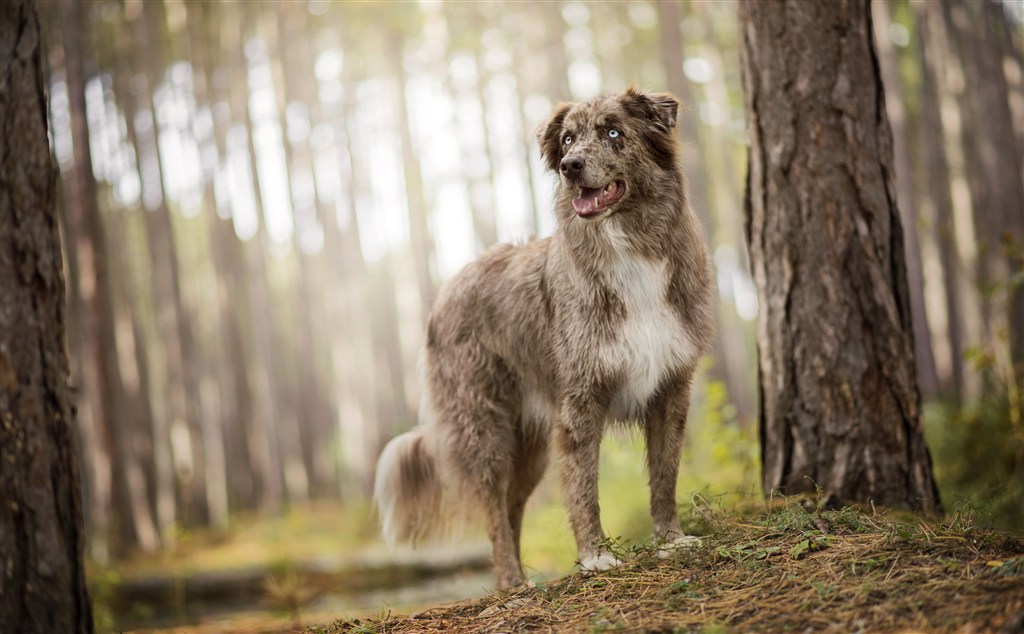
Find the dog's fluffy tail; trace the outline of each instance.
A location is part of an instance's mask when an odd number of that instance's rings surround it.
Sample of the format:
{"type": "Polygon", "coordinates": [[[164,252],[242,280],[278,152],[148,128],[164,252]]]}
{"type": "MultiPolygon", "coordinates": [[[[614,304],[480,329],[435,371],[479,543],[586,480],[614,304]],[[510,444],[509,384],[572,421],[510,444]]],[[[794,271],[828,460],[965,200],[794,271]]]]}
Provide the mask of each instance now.
{"type": "Polygon", "coordinates": [[[415,545],[445,537],[446,523],[442,515],[443,487],[438,463],[429,436],[430,429],[422,426],[394,438],[385,447],[378,460],[374,488],[374,503],[378,510],[382,534],[389,544],[408,543],[415,545]]]}

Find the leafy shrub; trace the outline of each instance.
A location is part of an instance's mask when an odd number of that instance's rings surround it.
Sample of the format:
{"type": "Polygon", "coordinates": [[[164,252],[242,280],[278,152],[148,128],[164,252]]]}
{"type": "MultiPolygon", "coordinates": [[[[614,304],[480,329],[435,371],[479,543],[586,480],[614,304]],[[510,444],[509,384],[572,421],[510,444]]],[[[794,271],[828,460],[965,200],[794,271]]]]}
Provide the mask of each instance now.
{"type": "Polygon", "coordinates": [[[1020,411],[1014,412],[1007,394],[992,393],[981,397],[978,401],[959,407],[948,402],[925,405],[924,418],[926,438],[931,449],[935,476],[947,511],[960,514],[979,526],[1022,531],[1024,526],[1024,430],[1020,423],[1020,411]]]}

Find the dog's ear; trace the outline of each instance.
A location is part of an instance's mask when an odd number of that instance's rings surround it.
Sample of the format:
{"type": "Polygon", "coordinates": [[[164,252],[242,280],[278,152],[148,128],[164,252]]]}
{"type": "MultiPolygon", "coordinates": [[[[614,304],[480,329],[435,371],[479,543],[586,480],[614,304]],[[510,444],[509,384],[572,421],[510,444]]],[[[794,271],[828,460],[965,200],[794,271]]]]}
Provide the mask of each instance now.
{"type": "Polygon", "coordinates": [[[640,126],[641,134],[649,149],[651,156],[660,167],[667,170],[676,169],[677,139],[674,130],[680,103],[673,95],[666,93],[646,93],[631,86],[620,97],[620,101],[626,113],[645,124],[640,126]]]}
{"type": "Polygon", "coordinates": [[[621,97],[623,106],[630,115],[645,120],[650,121],[660,128],[666,131],[675,127],[680,103],[676,97],[668,93],[646,93],[631,86],[626,91],[621,97]]]}
{"type": "Polygon", "coordinates": [[[564,119],[572,107],[572,103],[561,103],[556,108],[549,120],[538,128],[536,134],[540,147],[541,155],[547,168],[552,171],[558,172],[561,156],[562,136],[561,132],[564,119]]]}

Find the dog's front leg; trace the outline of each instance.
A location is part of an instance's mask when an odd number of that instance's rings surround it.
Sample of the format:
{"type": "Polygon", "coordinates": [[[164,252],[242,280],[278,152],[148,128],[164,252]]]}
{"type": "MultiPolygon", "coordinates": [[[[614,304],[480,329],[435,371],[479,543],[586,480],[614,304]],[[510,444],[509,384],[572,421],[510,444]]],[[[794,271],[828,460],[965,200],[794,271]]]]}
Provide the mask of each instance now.
{"type": "Polygon", "coordinates": [[[621,563],[603,544],[605,536],[601,526],[598,493],[598,473],[599,451],[603,428],[603,416],[593,404],[576,402],[569,400],[563,407],[557,430],[558,442],[562,460],[563,495],[576,541],[580,565],[585,570],[595,571],[608,569],[621,563]]]}
{"type": "Polygon", "coordinates": [[[676,484],[681,451],[690,399],[692,373],[688,373],[671,383],[663,391],[645,421],[647,463],[651,496],[650,506],[654,527],[654,543],[660,547],[659,556],[666,557],[675,548],[696,546],[700,544],[699,538],[687,536],[680,529],[676,504],[676,484]]]}

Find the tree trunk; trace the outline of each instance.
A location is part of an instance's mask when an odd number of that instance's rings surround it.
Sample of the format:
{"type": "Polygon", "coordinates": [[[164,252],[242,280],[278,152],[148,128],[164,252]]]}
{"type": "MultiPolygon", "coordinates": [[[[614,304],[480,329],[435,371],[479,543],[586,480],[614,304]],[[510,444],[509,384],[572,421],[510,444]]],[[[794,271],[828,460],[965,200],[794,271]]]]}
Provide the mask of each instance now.
{"type": "Polygon", "coordinates": [[[526,99],[530,86],[525,76],[530,72],[523,67],[525,52],[530,42],[526,33],[532,30],[521,13],[514,18],[515,29],[510,48],[512,59],[512,71],[511,75],[517,100],[516,107],[519,136],[520,159],[526,167],[526,188],[531,216],[531,228],[534,235],[539,235],[543,226],[541,216],[546,210],[546,200],[543,204],[538,201],[538,191],[537,182],[540,176],[537,159],[532,156],[534,137],[534,131],[529,125],[529,118],[526,106],[526,99]]]}
{"type": "MultiPolygon", "coordinates": [[[[683,72],[683,45],[681,28],[682,14],[678,0],[659,0],[660,56],[668,87],[687,107],[687,111],[680,113],[678,130],[683,150],[681,159],[688,183],[687,195],[690,201],[690,206],[699,217],[707,245],[713,252],[715,228],[711,219],[721,217],[710,201],[711,182],[701,150],[701,141],[695,119],[698,103],[683,72]]],[[[715,362],[710,371],[712,377],[725,384],[730,400],[735,403],[742,416],[751,415],[753,407],[743,390],[746,383],[742,367],[736,367],[735,361],[740,353],[736,349],[743,341],[727,330],[722,325],[734,323],[723,309],[720,298],[716,292],[714,300],[717,328],[713,337],[711,354],[715,362]]]]}
{"type": "MultiPolygon", "coordinates": [[[[150,482],[149,491],[158,534],[165,547],[173,546],[175,536],[174,525],[177,520],[177,509],[172,454],[170,446],[169,421],[166,393],[166,380],[167,372],[163,346],[152,345],[162,340],[148,315],[132,308],[133,330],[137,330],[137,353],[140,376],[140,391],[148,411],[145,421],[149,426],[145,433],[151,441],[150,454],[144,457],[147,475],[150,482]]],[[[134,159],[127,168],[142,174],[139,168],[140,146],[135,127],[136,101],[129,84],[132,76],[130,67],[132,40],[123,38],[117,41],[117,62],[114,69],[112,87],[116,104],[124,114],[126,140],[134,155],[134,159]]],[[[141,223],[145,220],[144,210],[134,209],[119,220],[124,226],[118,230],[128,233],[130,223],[141,223]]],[[[139,249],[129,255],[127,248],[123,249],[118,265],[130,271],[129,258],[150,250],[149,244],[143,244],[139,249]]],[[[135,259],[135,268],[145,270],[141,277],[147,278],[152,273],[135,259]]],[[[142,289],[131,288],[131,294],[137,296],[143,293],[142,289]]],[[[114,244],[130,244],[115,236],[114,244]]],[[[101,37],[118,31],[112,26],[101,37]]],[[[137,306],[148,301],[147,297],[132,305],[137,306]]]]}
{"type": "Polygon", "coordinates": [[[206,485],[206,456],[202,440],[204,436],[196,362],[196,347],[190,313],[183,298],[177,242],[162,179],[168,168],[159,147],[159,126],[154,95],[164,70],[162,45],[163,3],[155,0],[143,4],[143,13],[136,27],[137,51],[149,64],[141,69],[149,79],[142,92],[143,107],[152,116],[152,126],[148,129],[153,138],[147,140],[161,176],[157,184],[159,199],[155,207],[146,213],[146,223],[150,244],[161,336],[167,356],[172,425],[183,424],[189,440],[187,457],[176,457],[183,496],[180,518],[187,525],[206,525],[209,519],[206,485]]]}
{"type": "Polygon", "coordinates": [[[569,101],[572,97],[568,79],[568,71],[569,61],[565,50],[564,35],[567,25],[561,13],[561,1],[554,0],[541,3],[542,8],[539,20],[542,24],[544,34],[543,41],[540,46],[544,53],[544,58],[547,62],[546,72],[549,86],[548,97],[557,102],[569,101]]]}
{"type": "MultiPolygon", "coordinates": [[[[347,226],[343,232],[336,221],[327,223],[328,242],[338,246],[330,249],[335,263],[334,268],[344,274],[342,319],[348,334],[343,346],[336,344],[333,356],[344,395],[339,416],[339,430],[342,466],[342,494],[347,497],[364,498],[372,489],[373,468],[375,464],[379,424],[376,407],[377,377],[385,374],[380,367],[383,361],[374,355],[371,316],[372,297],[367,266],[361,252],[361,231],[357,209],[358,201],[368,181],[364,162],[359,160],[353,138],[354,100],[346,99],[343,109],[335,122],[335,128],[345,153],[341,176],[350,216],[347,226]]],[[[354,85],[355,79],[346,73],[345,81],[354,85]]]]}
{"type": "Polygon", "coordinates": [[[68,385],[69,367],[65,344],[64,283],[56,207],[57,177],[47,138],[47,105],[44,91],[40,28],[34,3],[26,0],[8,3],[0,16],[0,145],[0,258],[0,295],[4,304],[0,316],[0,487],[4,493],[0,513],[0,560],[4,565],[0,583],[0,631],[31,634],[37,632],[93,632],[93,624],[83,565],[84,534],[73,410],[68,385]]]}
{"type": "Polygon", "coordinates": [[[81,292],[86,319],[84,327],[88,353],[86,363],[96,363],[98,383],[92,396],[93,419],[106,447],[110,462],[114,527],[122,541],[115,546],[121,551],[136,545],[152,551],[159,546],[159,536],[146,499],[143,473],[136,457],[131,450],[130,435],[131,420],[126,416],[114,323],[114,308],[108,262],[106,233],[98,202],[86,116],[85,89],[86,80],[84,60],[92,57],[87,15],[83,13],[81,3],[69,2],[64,5],[64,35],[67,59],[68,89],[75,160],[73,180],[76,216],[68,225],[71,232],[81,232],[82,239],[79,244],[81,292]]]}
{"type": "Polygon", "coordinates": [[[262,483],[261,498],[261,509],[273,514],[282,511],[286,496],[285,459],[279,437],[279,428],[286,419],[288,409],[282,402],[277,375],[282,369],[275,363],[274,344],[274,320],[278,317],[272,307],[268,276],[266,268],[269,237],[266,228],[262,189],[257,163],[257,155],[253,136],[254,124],[251,114],[248,78],[248,61],[244,53],[245,44],[255,22],[254,13],[259,7],[243,6],[237,63],[239,71],[233,95],[232,112],[241,117],[245,126],[249,167],[258,224],[257,234],[246,246],[250,287],[250,310],[253,317],[253,364],[249,371],[255,373],[252,382],[257,400],[256,409],[260,417],[260,451],[267,466],[264,472],[268,478],[262,483]]]}
{"type": "Polygon", "coordinates": [[[985,322],[992,334],[1010,341],[1014,362],[1024,362],[1024,286],[1011,280],[1021,269],[1020,255],[1024,247],[1024,159],[1019,139],[1013,134],[1014,124],[1009,98],[1009,87],[1003,68],[1002,22],[1007,20],[1002,7],[993,2],[942,4],[947,28],[959,57],[964,81],[964,89],[959,96],[963,123],[961,129],[967,174],[977,235],[979,260],[978,281],[985,299],[982,305],[985,322]]]}
{"type": "Polygon", "coordinates": [[[421,314],[426,316],[432,308],[436,290],[433,262],[433,241],[429,226],[428,210],[421,170],[413,143],[407,99],[407,73],[404,66],[405,36],[396,28],[391,28],[389,33],[388,60],[396,87],[397,120],[402,151],[404,186],[407,198],[409,220],[410,240],[421,304],[421,314]]]}
{"type": "Polygon", "coordinates": [[[320,287],[316,278],[319,271],[313,258],[302,246],[302,232],[314,230],[318,223],[315,192],[312,200],[301,200],[295,194],[294,185],[301,170],[313,174],[314,166],[307,138],[303,141],[289,139],[286,108],[298,104],[305,106],[308,116],[310,97],[304,89],[315,65],[306,53],[309,45],[304,39],[304,20],[307,13],[302,5],[282,5],[277,12],[277,23],[270,42],[271,51],[277,62],[273,73],[278,106],[278,112],[294,218],[293,253],[297,261],[297,270],[293,282],[295,318],[291,337],[296,374],[295,378],[298,419],[297,431],[311,495],[317,496],[331,487],[333,478],[318,455],[322,453],[322,444],[330,440],[322,432],[322,421],[330,416],[331,410],[317,343],[325,338],[322,327],[323,295],[313,290],[320,287]]]}
{"type": "MultiPolygon", "coordinates": [[[[704,145],[703,161],[708,172],[717,176],[713,181],[719,184],[712,189],[718,243],[731,246],[741,244],[744,238],[741,180],[737,174],[735,159],[736,145],[731,136],[720,126],[710,128],[710,137],[704,145]]],[[[735,304],[735,286],[732,287],[732,307],[720,304],[717,310],[718,328],[726,361],[726,381],[729,399],[736,407],[738,420],[751,422],[756,418],[757,408],[754,382],[756,361],[753,356],[756,345],[752,331],[742,323],[735,304]]],[[[714,70],[713,79],[704,86],[709,107],[726,113],[731,109],[730,84],[721,51],[728,52],[734,44],[718,35],[715,26],[715,6],[706,3],[689,5],[698,13],[710,38],[701,54],[709,60],[714,70]]],[[[741,248],[736,254],[738,264],[745,271],[750,271],[746,250],[741,248]]]]}
{"type": "Polygon", "coordinates": [[[739,5],[744,80],[751,141],[746,208],[750,255],[761,306],[758,323],[761,403],[762,474],[764,489],[791,493],[822,488],[826,502],[867,501],[928,511],[939,510],[939,500],[922,434],[901,226],[894,195],[891,139],[873,40],[869,1],[857,0],[839,4],[745,1],[739,5]]]}
{"type": "MultiPolygon", "coordinates": [[[[211,257],[216,275],[221,281],[217,286],[219,291],[221,347],[218,352],[223,364],[220,372],[222,413],[224,427],[226,470],[231,476],[227,482],[230,508],[255,509],[259,503],[259,483],[269,481],[267,461],[263,460],[256,438],[262,438],[250,374],[251,347],[245,343],[251,339],[252,326],[246,307],[250,305],[250,284],[243,246],[237,237],[231,217],[221,217],[216,209],[208,209],[207,214],[211,246],[211,257]]],[[[188,17],[197,31],[200,26],[210,28],[210,32],[194,33],[195,37],[206,42],[206,72],[210,101],[230,108],[232,80],[232,72],[241,72],[242,66],[229,67],[236,57],[241,58],[240,30],[233,6],[195,3],[188,6],[188,17]],[[220,59],[219,67],[213,62],[220,59]]],[[[230,123],[228,115],[215,109],[213,133],[218,159],[226,164],[229,160],[227,139],[230,123]]]]}
{"type": "Polygon", "coordinates": [[[918,198],[915,191],[910,146],[909,122],[904,102],[904,88],[899,66],[899,56],[889,36],[889,30],[892,23],[889,3],[879,0],[873,6],[878,8],[878,18],[875,23],[875,32],[878,45],[880,67],[886,91],[886,108],[892,131],[895,173],[897,188],[897,201],[904,230],[907,265],[908,287],[910,294],[916,367],[919,385],[925,395],[934,397],[938,391],[938,377],[931,342],[931,332],[924,299],[924,276],[918,236],[918,198]]]}
{"type": "MultiPolygon", "coordinates": [[[[81,291],[80,251],[79,243],[86,243],[85,232],[78,225],[81,219],[80,202],[76,196],[67,194],[74,189],[74,173],[63,173],[57,206],[62,230],[66,270],[67,323],[72,324],[66,329],[71,368],[72,406],[77,412],[77,427],[82,473],[82,493],[86,530],[91,538],[88,544],[90,557],[104,564],[110,557],[111,489],[110,462],[93,409],[93,404],[84,394],[98,394],[98,370],[91,361],[91,341],[86,340],[87,305],[81,291]]],[[[56,75],[58,63],[64,68],[67,53],[60,44],[51,43],[51,75],[56,75]]],[[[43,16],[49,14],[51,25],[60,24],[61,6],[53,5],[44,9],[43,16]]],[[[57,26],[52,26],[50,32],[56,41],[63,41],[57,26]]]]}
{"type": "Polygon", "coordinates": [[[919,3],[915,5],[918,53],[921,76],[920,97],[920,149],[926,186],[921,188],[922,198],[930,214],[930,219],[935,228],[938,257],[942,275],[941,285],[944,291],[945,323],[948,370],[941,385],[944,391],[958,401],[965,395],[965,372],[963,355],[965,348],[965,321],[963,310],[957,240],[955,228],[950,168],[946,150],[944,126],[942,120],[939,76],[942,68],[943,50],[934,28],[942,26],[941,20],[933,19],[936,7],[926,7],[919,3]]]}

